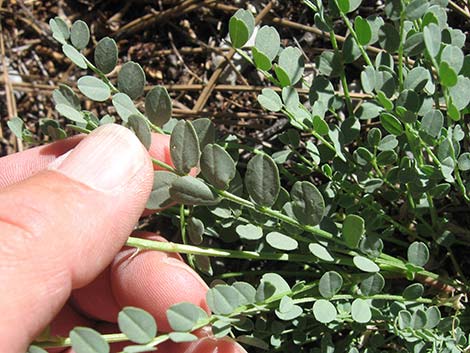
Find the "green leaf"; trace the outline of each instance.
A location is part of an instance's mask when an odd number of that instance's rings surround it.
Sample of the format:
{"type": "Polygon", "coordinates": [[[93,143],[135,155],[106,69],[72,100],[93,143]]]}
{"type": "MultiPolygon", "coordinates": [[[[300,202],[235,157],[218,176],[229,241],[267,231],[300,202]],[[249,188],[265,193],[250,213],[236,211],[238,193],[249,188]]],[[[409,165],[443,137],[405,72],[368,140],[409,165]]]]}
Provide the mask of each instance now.
{"type": "Polygon", "coordinates": [[[253,32],[255,23],[254,18],[250,11],[242,9],[240,9],[230,18],[229,25],[229,31],[230,37],[232,44],[235,48],[241,48],[248,40],[253,32]]]}
{"type": "Polygon", "coordinates": [[[169,191],[172,200],[178,203],[188,205],[213,205],[218,203],[219,199],[204,182],[199,179],[195,178],[191,176],[184,176],[176,179],[172,184],[169,191]]]}
{"type": "Polygon", "coordinates": [[[335,260],[325,247],[317,243],[312,243],[310,244],[309,245],[309,249],[312,254],[318,258],[324,261],[328,262],[332,262],[335,260]]]}
{"type": "Polygon", "coordinates": [[[375,273],[370,275],[361,281],[360,288],[363,295],[368,296],[380,293],[385,285],[385,281],[383,277],[380,273],[375,273]]]}
{"type": "Polygon", "coordinates": [[[294,215],[301,223],[313,226],[319,224],[322,219],[325,212],[325,203],[322,195],[316,187],[311,183],[307,181],[297,181],[291,189],[291,195],[294,215]]]}
{"type": "Polygon", "coordinates": [[[200,148],[202,150],[208,144],[215,142],[215,131],[214,124],[207,118],[200,118],[193,121],[192,122],[194,128],[198,137],[200,148]]]}
{"type": "Polygon", "coordinates": [[[406,310],[401,310],[398,314],[398,324],[399,328],[403,330],[410,327],[411,325],[412,317],[410,313],[406,310]]]}
{"type": "Polygon", "coordinates": [[[408,20],[413,21],[420,19],[426,12],[426,11],[430,5],[430,1],[428,0],[414,0],[409,3],[405,9],[406,16],[408,20]]]}
{"type": "Polygon", "coordinates": [[[254,202],[262,206],[270,207],[274,204],[278,196],[280,189],[280,183],[279,172],[276,163],[269,156],[258,154],[248,162],[245,178],[245,183],[248,193],[254,202]]]}
{"type": "Polygon", "coordinates": [[[281,298],[278,309],[279,312],[284,313],[289,312],[294,306],[295,305],[293,299],[287,295],[281,298]]]}
{"type": "Polygon", "coordinates": [[[416,329],[420,329],[425,327],[427,318],[426,313],[422,310],[418,309],[412,313],[411,320],[411,327],[416,330],[416,329]]]}
{"type": "Polygon", "coordinates": [[[102,102],[108,99],[111,93],[109,86],[99,79],[95,77],[91,76],[84,76],[77,81],[77,85],[80,91],[87,97],[95,101],[102,102]]]}
{"type": "Polygon", "coordinates": [[[152,190],[149,198],[147,202],[146,208],[154,210],[163,208],[171,204],[172,200],[171,199],[169,190],[172,184],[178,177],[177,175],[171,172],[165,171],[154,171],[154,178],[152,190]]]}
{"type": "Polygon", "coordinates": [[[194,217],[190,217],[187,221],[187,231],[189,238],[193,244],[198,245],[202,243],[203,239],[203,234],[205,230],[204,223],[200,220],[199,219],[194,217]]]}
{"type": "Polygon", "coordinates": [[[207,304],[214,314],[218,314],[225,315],[231,314],[234,309],[239,305],[239,292],[230,286],[226,285],[217,285],[207,291],[206,298],[207,304]]]}
{"type": "Polygon", "coordinates": [[[48,353],[48,352],[40,347],[34,345],[30,345],[32,346],[29,346],[27,352],[25,353],[48,353]]]}
{"type": "Polygon", "coordinates": [[[123,348],[123,352],[126,353],[134,353],[151,352],[155,350],[156,349],[152,346],[150,347],[147,345],[131,345],[123,348]]]}
{"type": "Polygon", "coordinates": [[[440,57],[440,61],[446,61],[454,71],[454,72],[459,73],[461,70],[463,66],[464,60],[464,56],[463,51],[459,48],[455,46],[451,45],[446,45],[443,49],[440,57]]]}
{"type": "Polygon", "coordinates": [[[324,324],[329,323],[335,320],[336,318],[337,312],[335,307],[332,303],[327,300],[323,299],[316,300],[313,306],[313,313],[316,320],[324,324]]]}
{"type": "Polygon", "coordinates": [[[126,94],[122,93],[118,93],[113,96],[112,101],[113,104],[118,114],[124,122],[128,121],[129,116],[139,114],[140,112],[138,111],[130,97],[126,94]]]}
{"type": "Polygon", "coordinates": [[[391,114],[387,113],[382,113],[380,116],[380,120],[383,127],[386,131],[396,136],[400,136],[404,131],[403,127],[401,122],[391,114]]]}
{"type": "Polygon", "coordinates": [[[238,225],[236,228],[236,232],[240,237],[241,239],[250,240],[258,240],[262,238],[263,236],[263,230],[261,227],[251,224],[247,224],[245,225],[238,225]]]}
{"type": "Polygon", "coordinates": [[[170,140],[170,152],[172,160],[176,170],[180,173],[186,174],[189,173],[192,168],[198,166],[200,155],[200,151],[198,137],[192,124],[188,121],[181,120],[177,123],[172,132],[170,140]]]}
{"type": "Polygon", "coordinates": [[[239,281],[232,283],[232,288],[236,290],[239,294],[239,298],[238,303],[241,305],[246,305],[255,303],[256,289],[250,284],[245,282],[239,281]]]}
{"type": "Polygon", "coordinates": [[[121,69],[118,74],[118,86],[119,90],[128,95],[132,99],[136,99],[140,97],[144,92],[144,88],[146,80],[144,71],[140,65],[132,61],[129,61],[122,65],[121,69]]]}
{"type": "Polygon", "coordinates": [[[85,48],[88,44],[90,39],[90,32],[88,26],[85,22],[81,20],[76,20],[73,24],[71,28],[70,39],[72,44],[76,49],[81,50],[85,48]]]}
{"type": "Polygon", "coordinates": [[[282,102],[280,97],[279,96],[273,89],[269,88],[263,88],[262,90],[262,94],[257,97],[257,99],[261,106],[265,109],[270,111],[277,112],[281,110],[282,108],[282,102]]]}
{"type": "Polygon", "coordinates": [[[281,53],[278,61],[279,65],[287,75],[290,81],[290,85],[294,85],[302,78],[304,69],[304,60],[302,52],[298,48],[292,47],[286,47],[281,53]]]}
{"type": "Polygon", "coordinates": [[[82,69],[87,69],[87,64],[83,55],[72,46],[66,43],[62,45],[62,50],[65,55],[77,66],[82,69]]]}
{"type": "Polygon", "coordinates": [[[290,291],[290,287],[289,284],[285,281],[283,277],[276,273],[265,273],[262,277],[261,279],[261,283],[265,282],[269,282],[275,289],[274,295],[279,295],[290,291]]]}
{"type": "Polygon", "coordinates": [[[191,331],[196,324],[200,321],[205,320],[208,318],[207,314],[204,310],[197,306],[191,303],[187,302],[182,302],[177,304],[172,305],[166,312],[167,318],[170,325],[173,330],[182,332],[191,331]]]}
{"type": "Polygon", "coordinates": [[[417,299],[421,297],[424,291],[424,286],[420,283],[413,283],[405,288],[402,295],[407,300],[413,300],[417,299]]]}
{"type": "Polygon", "coordinates": [[[343,59],[345,63],[352,63],[359,59],[361,55],[360,47],[358,45],[355,40],[353,36],[349,34],[344,41],[342,49],[343,59]]]}
{"type": "Polygon", "coordinates": [[[291,82],[289,77],[285,70],[278,65],[276,63],[274,66],[274,70],[279,81],[281,87],[287,87],[291,85],[291,82]]]}
{"type": "Polygon", "coordinates": [[[156,336],[157,330],[157,326],[155,320],[152,315],[142,309],[128,306],[123,308],[119,313],[118,320],[119,329],[132,341],[137,343],[144,344],[149,342],[156,336]]]}
{"type": "Polygon", "coordinates": [[[458,168],[462,171],[466,171],[470,170],[470,153],[466,152],[460,155],[458,159],[458,168]]]}
{"type": "Polygon", "coordinates": [[[441,84],[447,87],[451,87],[456,85],[458,80],[457,74],[454,70],[446,61],[442,61],[439,66],[439,77],[441,84]]]}
{"type": "Polygon", "coordinates": [[[66,44],[67,41],[70,37],[70,30],[67,24],[61,17],[50,18],[49,24],[52,32],[53,38],[62,44],[66,44]]]}
{"type": "Polygon", "coordinates": [[[371,94],[373,91],[375,87],[376,83],[376,74],[375,70],[373,66],[366,66],[364,70],[361,73],[361,84],[363,89],[365,93],[367,93],[371,94]]]}
{"type": "Polygon", "coordinates": [[[430,306],[426,311],[426,323],[425,328],[429,329],[433,329],[434,328],[438,325],[441,320],[441,314],[439,308],[435,306],[430,306]]]}
{"type": "Polygon", "coordinates": [[[385,23],[380,29],[379,34],[379,42],[380,46],[384,49],[390,54],[394,53],[398,50],[400,43],[400,35],[395,26],[389,23],[385,23]]]}
{"type": "Polygon", "coordinates": [[[270,62],[276,57],[279,51],[280,47],[280,38],[279,34],[275,28],[271,26],[262,26],[258,31],[256,35],[255,42],[255,47],[259,52],[263,53],[270,62]]]}
{"type": "Polygon", "coordinates": [[[195,335],[187,332],[171,332],[168,334],[171,341],[175,343],[191,342],[199,340],[197,339],[199,338],[195,335]]]}
{"type": "Polygon", "coordinates": [[[14,117],[7,121],[7,125],[14,135],[21,140],[23,139],[23,131],[24,123],[22,119],[18,117],[14,117]]]}
{"type": "Polygon", "coordinates": [[[329,271],[324,273],[320,279],[319,284],[319,291],[322,296],[327,299],[332,298],[341,288],[343,284],[343,280],[340,274],[334,271],[329,271]]]}
{"type": "Polygon", "coordinates": [[[172,102],[170,97],[165,87],[161,86],[154,86],[147,94],[145,100],[145,111],[146,115],[152,123],[156,125],[161,127],[170,120],[172,113],[172,102]]]}
{"type": "Polygon", "coordinates": [[[272,247],[279,250],[289,251],[294,250],[298,247],[298,242],[294,239],[288,236],[278,232],[271,232],[266,235],[266,242],[272,247]]]}
{"type": "Polygon", "coordinates": [[[438,25],[434,24],[435,23],[431,23],[425,27],[424,27],[423,31],[424,41],[428,54],[432,57],[436,57],[440,50],[441,42],[441,31],[438,25]]]}
{"type": "Polygon", "coordinates": [[[236,340],[241,343],[261,349],[266,350],[270,349],[269,348],[269,345],[261,339],[253,336],[242,335],[237,337],[236,340]]]}
{"type": "MultiPolygon", "coordinates": [[[[279,310],[275,310],[275,313],[278,318],[284,321],[291,321],[303,314],[303,308],[297,305],[293,305],[291,309],[289,311],[281,312],[279,310]]],[[[283,298],[287,298],[289,297],[285,297],[283,298]]]]}
{"type": "Polygon", "coordinates": [[[359,44],[364,45],[368,45],[372,38],[372,30],[370,25],[368,21],[362,18],[361,16],[357,16],[354,21],[354,27],[358,38],[359,44]]]}
{"type": "Polygon", "coordinates": [[[356,298],[352,303],[351,308],[351,313],[353,320],[359,323],[366,323],[370,321],[372,317],[371,309],[370,308],[369,303],[365,300],[360,298],[356,298]]]}
{"type": "Polygon", "coordinates": [[[59,88],[55,89],[53,92],[53,99],[56,105],[57,104],[65,104],[77,110],[81,110],[81,106],[80,101],[78,97],[72,89],[68,86],[64,84],[59,84],[59,88]]]}
{"type": "Polygon", "coordinates": [[[261,303],[265,301],[275,295],[276,289],[274,285],[267,281],[261,281],[261,282],[256,291],[255,299],[256,303],[261,303]]]}
{"type": "Polygon", "coordinates": [[[344,221],[342,230],[343,238],[347,246],[354,249],[358,247],[361,238],[365,231],[364,220],[362,217],[355,215],[347,215],[344,221]]]}
{"type": "Polygon", "coordinates": [[[317,57],[315,62],[319,72],[323,75],[329,77],[336,77],[341,73],[342,67],[341,59],[340,55],[333,51],[325,50],[317,57]]]}
{"type": "Polygon", "coordinates": [[[272,62],[265,54],[254,47],[252,47],[252,54],[255,65],[258,69],[266,71],[270,70],[272,66],[272,62]]]}
{"type": "Polygon", "coordinates": [[[338,8],[341,12],[345,14],[349,12],[350,8],[350,4],[349,0],[336,0],[336,5],[337,3],[338,8]]]}
{"type": "Polygon", "coordinates": [[[449,93],[452,99],[452,103],[457,110],[461,111],[466,108],[467,108],[470,102],[470,95],[466,93],[470,91],[470,78],[459,75],[457,79],[457,83],[449,89],[449,93]]]}
{"type": "Polygon", "coordinates": [[[394,149],[394,148],[398,146],[398,140],[392,135],[388,135],[381,139],[381,140],[378,146],[376,147],[381,151],[390,151],[394,149]]]}
{"type": "Polygon", "coordinates": [[[434,138],[438,137],[440,135],[444,120],[443,114],[438,110],[433,109],[426,113],[421,121],[420,130],[424,132],[430,136],[434,138]]]}
{"type": "Polygon", "coordinates": [[[69,335],[71,342],[72,349],[77,353],[109,353],[110,349],[109,345],[101,336],[98,332],[90,328],[84,327],[75,327],[70,333],[69,335]]]}
{"type": "Polygon", "coordinates": [[[353,257],[353,262],[356,267],[360,270],[366,272],[379,272],[380,268],[371,260],[367,258],[362,256],[357,255],[353,257]]]}
{"type": "Polygon", "coordinates": [[[407,254],[408,260],[411,263],[418,266],[423,266],[428,262],[429,258],[429,252],[428,248],[425,243],[414,241],[408,248],[407,254]]]}
{"type": "Polygon", "coordinates": [[[211,325],[212,330],[212,334],[213,332],[215,338],[222,338],[226,336],[231,333],[231,323],[232,322],[221,319],[216,321],[211,325]]]}
{"type": "Polygon", "coordinates": [[[128,124],[131,129],[136,135],[141,142],[147,150],[149,149],[152,141],[151,132],[150,128],[146,120],[140,115],[130,115],[128,118],[128,124]]]}
{"type": "Polygon", "coordinates": [[[68,105],[64,104],[58,104],[54,107],[59,113],[68,119],[79,123],[86,123],[86,121],[83,116],[82,113],[76,110],[68,105]]]}
{"type": "Polygon", "coordinates": [[[114,70],[117,64],[118,60],[118,48],[114,39],[108,37],[104,37],[98,42],[94,52],[94,61],[97,68],[105,74],[107,74],[114,70]]]}

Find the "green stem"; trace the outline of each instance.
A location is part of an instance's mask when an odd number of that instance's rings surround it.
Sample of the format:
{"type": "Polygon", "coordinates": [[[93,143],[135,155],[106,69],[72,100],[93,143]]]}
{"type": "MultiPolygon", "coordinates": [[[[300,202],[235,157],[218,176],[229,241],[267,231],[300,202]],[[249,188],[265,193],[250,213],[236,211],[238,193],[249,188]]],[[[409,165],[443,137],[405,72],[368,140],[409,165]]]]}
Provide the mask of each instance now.
{"type": "Polygon", "coordinates": [[[344,66],[344,62],[340,53],[336,38],[334,31],[330,31],[330,40],[335,51],[335,54],[339,57],[337,58],[341,58],[341,64],[340,62],[341,67],[340,78],[348,111],[349,115],[353,116],[353,109],[352,100],[350,96],[349,89],[345,73],[344,66]]]}
{"type": "Polygon", "coordinates": [[[189,254],[207,256],[251,260],[272,260],[281,261],[304,262],[313,262],[318,259],[312,255],[281,253],[273,253],[235,250],[219,249],[168,242],[161,242],[155,241],[132,237],[129,237],[126,243],[127,246],[129,246],[145,250],[151,250],[175,253],[189,254]]]}
{"type": "Polygon", "coordinates": [[[94,65],[84,56],[83,57],[87,65],[94,73],[98,75],[103,82],[110,88],[112,94],[120,92],[106,76],[105,74],[94,65]]]}
{"type": "Polygon", "coordinates": [[[154,158],[152,158],[152,162],[156,165],[162,168],[172,172],[176,174],[178,174],[176,170],[176,169],[164,162],[156,159],[154,158]]]}
{"type": "Polygon", "coordinates": [[[354,39],[360,51],[362,56],[366,62],[368,66],[373,66],[373,64],[369,56],[364,48],[360,43],[352,24],[349,19],[344,13],[340,11],[340,14],[343,20],[354,39]]]}

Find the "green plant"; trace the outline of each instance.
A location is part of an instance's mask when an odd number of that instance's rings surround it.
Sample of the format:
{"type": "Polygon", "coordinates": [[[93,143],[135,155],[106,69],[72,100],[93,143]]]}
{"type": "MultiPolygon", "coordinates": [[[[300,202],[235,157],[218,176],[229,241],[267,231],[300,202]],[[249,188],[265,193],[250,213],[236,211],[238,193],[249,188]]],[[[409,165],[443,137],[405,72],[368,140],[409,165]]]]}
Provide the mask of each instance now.
{"type": "MultiPolygon", "coordinates": [[[[271,351],[332,352],[346,351],[467,352],[470,343],[466,297],[470,287],[459,260],[468,254],[468,222],[454,210],[469,210],[470,141],[465,115],[469,113],[470,57],[464,53],[465,34],[447,24],[446,0],[388,0],[380,14],[363,18],[360,14],[361,0],[332,0],[328,2],[305,0],[318,28],[330,39],[331,50],[325,50],[315,58],[318,73],[311,81],[304,73],[304,55],[298,47],[281,48],[280,34],[271,26],[259,27],[253,48],[243,47],[256,29],[252,13],[241,8],[228,22],[232,46],[272,84],[259,94],[258,103],[268,111],[281,112],[293,126],[272,139],[272,149],[261,150],[238,143],[232,135],[216,139],[215,128],[208,119],[178,122],[171,118],[171,101],[164,87],[154,87],[145,96],[145,115],[132,102],[144,93],[145,75],[138,63],[126,62],[118,73],[117,87],[106,76],[117,64],[117,46],[111,38],[103,38],[95,49],[94,65],[80,51],[88,45],[89,31],[85,23],[77,20],[71,28],[59,17],[50,21],[54,38],[61,43],[64,54],[75,64],[96,74],[78,79],[78,88],[85,97],[101,103],[110,99],[123,124],[132,129],[147,148],[151,131],[171,133],[170,150],[174,167],[154,159],[165,171],[155,171],[154,187],[147,206],[158,210],[175,202],[180,205],[161,212],[180,226],[181,245],[129,237],[127,246],[187,254],[190,265],[212,277],[211,257],[258,261],[256,271],[248,265],[217,276],[228,283],[214,285],[206,295],[212,316],[194,305],[182,302],[168,309],[167,317],[174,332],[159,334],[152,316],[137,308],[124,308],[119,317],[120,334],[101,335],[89,328],[75,328],[68,338],[45,337],[29,350],[40,353],[42,347],[72,345],[77,353],[85,352],[84,345],[93,344],[96,352],[108,352],[107,342],[129,339],[137,344],[125,348],[125,352],[147,351],[168,339],[179,342],[197,339],[191,332],[209,324],[217,338],[229,335],[244,344],[271,351]],[[333,22],[339,18],[347,29],[346,39],[338,35],[333,22]],[[360,81],[363,94],[357,97],[349,89],[353,80],[360,81]],[[361,67],[357,78],[347,76],[348,64],[361,67]],[[254,154],[247,164],[240,163],[240,149],[254,154]],[[307,100],[299,94],[299,86],[309,89],[307,100]],[[191,168],[200,167],[200,177],[189,176],[191,168]],[[451,271],[446,277],[438,270],[443,264],[451,271]]],[[[99,119],[91,112],[82,110],[78,96],[66,85],[53,92],[57,111],[74,123],[66,126],[85,134],[102,124],[116,121],[108,114],[99,119]]],[[[55,120],[43,120],[42,131],[53,138],[66,137],[66,133],[55,120]]],[[[32,138],[18,118],[9,123],[17,137],[32,138]]]]}

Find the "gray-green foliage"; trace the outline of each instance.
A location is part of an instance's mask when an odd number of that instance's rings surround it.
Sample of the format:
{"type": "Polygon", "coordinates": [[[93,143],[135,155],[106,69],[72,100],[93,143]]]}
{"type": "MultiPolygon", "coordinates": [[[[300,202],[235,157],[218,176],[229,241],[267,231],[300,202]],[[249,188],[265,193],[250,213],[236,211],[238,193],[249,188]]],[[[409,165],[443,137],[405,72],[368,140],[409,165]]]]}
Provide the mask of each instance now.
{"type": "MultiPolygon", "coordinates": [[[[302,1],[312,13],[308,25],[320,28],[328,47],[318,53],[301,40],[282,39],[276,27],[263,23],[256,29],[252,10],[239,9],[228,24],[231,45],[265,77],[264,86],[251,103],[255,108],[265,110],[291,125],[250,146],[254,134],[245,139],[239,135],[220,136],[208,117],[190,121],[171,119],[172,105],[168,92],[161,85],[148,89],[143,112],[133,102],[144,94],[145,73],[137,63],[125,62],[116,77],[106,75],[116,68],[118,49],[113,39],[102,38],[95,49],[93,63],[86,58],[87,28],[79,20],[69,29],[67,22],[57,17],[49,21],[54,38],[61,44],[64,54],[82,70],[77,85],[81,95],[63,84],[52,94],[58,113],[74,123],[70,128],[86,133],[118,116],[149,147],[152,132],[171,131],[169,161],[153,161],[166,171],[156,171],[147,208],[158,210],[180,228],[174,244],[146,241],[144,249],[185,251],[192,266],[206,276],[218,276],[207,293],[206,301],[211,314],[190,303],[178,303],[167,310],[167,318],[173,333],[156,335],[148,315],[125,308],[119,320],[121,330],[138,344],[162,338],[185,343],[197,338],[190,332],[210,324],[216,338],[231,336],[244,345],[278,352],[383,352],[391,349],[406,352],[459,352],[468,348],[468,311],[464,299],[467,294],[468,221],[466,215],[470,201],[470,158],[467,115],[470,111],[470,59],[464,29],[453,29],[449,18],[464,16],[446,1],[392,0],[372,9],[360,0],[302,1]],[[81,96],[112,105],[109,115],[98,119],[93,111],[82,110],[81,96]],[[255,31],[253,47],[245,45],[255,31]],[[312,61],[317,71],[312,76],[312,61]]],[[[77,328],[70,334],[75,351],[107,353],[107,343],[92,329],[77,328]]],[[[67,133],[56,120],[42,119],[39,130],[53,138],[63,138],[67,133]]],[[[23,138],[29,133],[19,117],[7,122],[15,136],[23,138]]],[[[145,351],[155,346],[126,346],[125,352],[145,351]]]]}

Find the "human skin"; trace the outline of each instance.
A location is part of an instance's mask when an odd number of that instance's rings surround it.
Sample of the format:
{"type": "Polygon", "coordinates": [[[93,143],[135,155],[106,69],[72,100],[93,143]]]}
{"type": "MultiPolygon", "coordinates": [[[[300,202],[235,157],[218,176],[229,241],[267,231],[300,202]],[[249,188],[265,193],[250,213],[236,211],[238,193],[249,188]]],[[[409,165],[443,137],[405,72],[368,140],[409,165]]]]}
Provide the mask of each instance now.
{"type": "MultiPolygon", "coordinates": [[[[154,316],[160,331],[170,330],[165,314],[168,306],[183,301],[192,302],[208,310],[205,300],[207,286],[193,270],[183,262],[179,255],[148,251],[142,251],[135,255],[135,249],[122,248],[144,210],[153,183],[153,167],[149,155],[171,164],[167,136],[154,135],[149,153],[129,130],[112,124],[100,127],[86,137],[80,136],[0,158],[0,307],[2,314],[0,318],[0,352],[25,353],[29,343],[49,324],[53,334],[67,336],[70,329],[77,325],[93,327],[101,332],[119,332],[116,324],[117,312],[124,306],[130,305],[144,308],[154,316]]],[[[198,341],[188,344],[165,343],[157,352],[164,353],[187,353],[212,352],[225,353],[246,352],[232,340],[217,340],[211,337],[210,330],[200,330],[198,341]]],[[[136,233],[132,235],[161,240],[162,238],[150,233],[136,233]]],[[[112,351],[118,351],[122,344],[112,346],[112,351]]]]}

